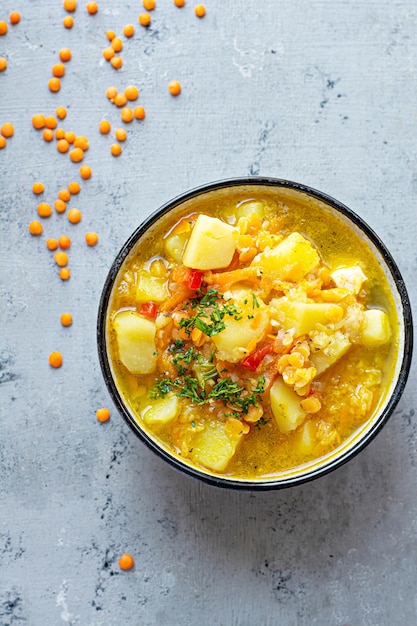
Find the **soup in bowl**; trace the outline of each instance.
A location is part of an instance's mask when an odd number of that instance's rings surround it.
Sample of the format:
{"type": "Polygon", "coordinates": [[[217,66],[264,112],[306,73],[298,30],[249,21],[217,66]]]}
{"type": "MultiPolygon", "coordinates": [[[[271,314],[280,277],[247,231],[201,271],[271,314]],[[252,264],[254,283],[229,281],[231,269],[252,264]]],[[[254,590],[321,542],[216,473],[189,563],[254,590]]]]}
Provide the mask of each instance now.
{"type": "Polygon", "coordinates": [[[98,335],[100,363],[112,398],[132,430],[164,459],[186,473],[218,486],[251,489],[270,489],[290,486],[316,478],[346,462],[369,442],[393,412],[405,385],[411,361],[412,327],[409,300],[397,266],[377,235],[355,213],[331,197],[305,186],[285,180],[253,177],[216,182],[193,190],[167,203],[140,225],[118,254],[105,283],[99,308],[98,335]]]}

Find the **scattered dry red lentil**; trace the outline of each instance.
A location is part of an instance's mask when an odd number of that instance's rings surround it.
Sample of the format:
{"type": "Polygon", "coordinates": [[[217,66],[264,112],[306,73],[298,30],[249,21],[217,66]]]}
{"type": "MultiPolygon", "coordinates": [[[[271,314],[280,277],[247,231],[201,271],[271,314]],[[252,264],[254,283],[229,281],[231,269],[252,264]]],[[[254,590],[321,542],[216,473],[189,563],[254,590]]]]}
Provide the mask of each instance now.
{"type": "Polygon", "coordinates": [[[57,141],[57,148],[58,152],[64,153],[68,152],[69,148],[69,144],[67,140],[63,138],[57,141]]]}
{"type": "Polygon", "coordinates": [[[125,570],[129,570],[133,568],[134,564],[134,560],[133,556],[127,553],[121,555],[118,562],[120,569],[125,570]]]}
{"type": "Polygon", "coordinates": [[[65,202],[68,202],[70,199],[70,192],[66,189],[61,189],[57,194],[59,199],[65,202]]]}
{"type": "Polygon", "coordinates": [[[116,33],[114,31],[110,30],[106,32],[106,36],[109,41],[111,41],[116,37],[116,33]]]}
{"type": "Polygon", "coordinates": [[[29,227],[28,228],[31,235],[37,236],[41,235],[43,231],[43,227],[41,223],[38,221],[34,220],[29,223],[29,227]]]}
{"type": "Polygon", "coordinates": [[[32,186],[32,189],[33,193],[37,195],[43,193],[43,192],[45,188],[43,183],[39,182],[34,182],[32,186]]]}
{"type": "Polygon", "coordinates": [[[65,16],[63,19],[63,24],[65,28],[70,29],[72,28],[74,24],[74,20],[72,16],[65,16]]]}
{"type": "Polygon", "coordinates": [[[14,128],[13,124],[9,122],[5,122],[1,127],[1,135],[6,138],[11,138],[14,134],[14,128]]]}
{"type": "Polygon", "coordinates": [[[49,204],[45,202],[40,202],[37,207],[37,211],[39,216],[45,218],[50,217],[52,213],[52,208],[49,204]]]}
{"type": "Polygon", "coordinates": [[[0,72],[5,71],[8,65],[8,62],[6,58],[2,57],[0,57],[0,72]]]}
{"type": "Polygon", "coordinates": [[[54,138],[54,134],[52,130],[48,128],[45,128],[42,133],[44,141],[51,142],[54,138]]]}
{"type": "Polygon", "coordinates": [[[90,166],[88,165],[82,165],[79,170],[80,175],[82,179],[86,180],[91,178],[92,174],[92,170],[90,166]]]}
{"type": "Polygon", "coordinates": [[[85,234],[85,240],[87,244],[87,245],[92,247],[95,246],[98,242],[99,238],[97,233],[93,232],[89,232],[85,234]]]}
{"type": "Polygon", "coordinates": [[[44,128],[45,124],[45,117],[43,114],[39,113],[32,116],[32,123],[33,127],[37,130],[44,128]]]}
{"type": "Polygon", "coordinates": [[[3,21],[0,21],[0,36],[7,34],[8,30],[8,26],[7,22],[3,21]]]}
{"type": "Polygon", "coordinates": [[[48,250],[53,251],[57,250],[57,249],[59,245],[57,240],[53,238],[48,238],[46,242],[46,247],[47,245],[48,250]]]}
{"type": "Polygon", "coordinates": [[[132,122],[134,115],[133,116],[133,111],[132,109],[128,107],[124,107],[121,111],[121,118],[123,122],[128,123],[132,122]]]}
{"type": "Polygon", "coordinates": [[[197,4],[199,5],[196,5],[194,11],[196,16],[200,18],[202,18],[205,16],[206,12],[205,6],[201,4],[197,4]]]}
{"type": "Polygon", "coordinates": [[[123,128],[117,128],[115,132],[115,136],[118,141],[125,141],[127,137],[127,133],[125,129],[123,128]]]}
{"type": "Polygon", "coordinates": [[[103,423],[108,421],[110,418],[110,409],[104,407],[99,409],[96,412],[96,418],[99,422],[103,423]]]}
{"type": "Polygon", "coordinates": [[[52,72],[53,76],[58,77],[63,77],[65,74],[65,65],[62,63],[56,63],[52,68],[52,72]]]}
{"type": "Polygon", "coordinates": [[[2,149],[6,147],[7,143],[6,139],[2,136],[0,134],[0,149],[2,149]]]}
{"type": "Polygon", "coordinates": [[[19,23],[21,19],[21,16],[18,11],[14,11],[10,13],[9,20],[12,25],[15,25],[19,23]]]}
{"type": "Polygon", "coordinates": [[[102,52],[102,56],[108,61],[109,61],[115,56],[115,52],[114,50],[111,46],[107,46],[109,47],[104,48],[102,52]]]}
{"type": "Polygon", "coordinates": [[[151,23],[151,15],[148,13],[141,13],[138,17],[139,24],[144,27],[149,27],[151,23]]]}
{"type": "Polygon", "coordinates": [[[99,130],[101,134],[107,134],[109,133],[111,129],[111,125],[109,121],[105,120],[102,120],[99,125],[99,130]]]}
{"type": "Polygon", "coordinates": [[[49,364],[54,368],[59,368],[62,366],[63,362],[63,358],[61,352],[57,351],[52,351],[54,352],[51,352],[48,358],[49,364]]]}
{"type": "Polygon", "coordinates": [[[122,152],[122,148],[120,145],[120,144],[115,143],[110,146],[110,151],[113,156],[118,157],[122,152]]]}
{"type": "Polygon", "coordinates": [[[122,58],[119,56],[113,56],[115,57],[111,58],[110,63],[114,69],[119,70],[117,69],[121,69],[123,62],[122,58]]]}
{"type": "Polygon", "coordinates": [[[72,325],[73,321],[72,315],[70,313],[66,312],[61,314],[60,319],[62,326],[67,327],[72,325]]]}
{"type": "Polygon", "coordinates": [[[174,5],[180,8],[184,7],[185,3],[185,0],[172,0],[174,1],[174,5]]]}
{"type": "Polygon", "coordinates": [[[116,52],[120,52],[123,48],[123,44],[122,40],[118,37],[114,37],[111,41],[111,45],[112,49],[116,52]]]}
{"type": "Polygon", "coordinates": [[[138,106],[136,107],[135,107],[133,112],[136,119],[141,120],[145,118],[146,114],[146,112],[143,106],[138,106]]]}
{"type": "Polygon", "coordinates": [[[48,87],[51,92],[55,93],[59,91],[61,87],[61,83],[58,77],[52,77],[48,82],[48,87]]]}
{"type": "Polygon", "coordinates": [[[142,4],[145,9],[145,10],[150,11],[154,10],[156,7],[156,1],[154,0],[142,0],[142,4]]]}
{"type": "Polygon", "coordinates": [[[93,15],[97,13],[99,8],[97,3],[93,1],[89,1],[86,6],[87,12],[91,15],[93,15]]]}
{"type": "Polygon", "coordinates": [[[59,276],[61,279],[61,280],[65,281],[69,279],[71,275],[71,272],[69,268],[65,267],[66,268],[61,268],[59,272],[59,276]]]}
{"type": "Polygon", "coordinates": [[[70,61],[72,57],[72,53],[70,49],[68,48],[62,48],[59,52],[59,57],[62,62],[66,62],[70,61]]]}
{"type": "Polygon", "coordinates": [[[181,92],[181,85],[178,81],[174,80],[169,82],[168,87],[169,92],[174,96],[178,96],[181,92]]]}
{"type": "Polygon", "coordinates": [[[113,101],[116,96],[118,92],[117,88],[113,86],[111,86],[106,89],[106,96],[109,100],[113,101]]]}
{"type": "Polygon", "coordinates": [[[54,130],[57,126],[57,121],[55,117],[51,115],[52,116],[47,116],[45,119],[45,124],[46,128],[54,130]]]}
{"type": "Polygon", "coordinates": [[[70,144],[74,144],[76,137],[75,133],[72,131],[65,131],[64,139],[70,144]]]}
{"type": "Polygon", "coordinates": [[[55,252],[54,259],[55,263],[60,267],[65,267],[68,263],[68,257],[67,253],[58,251],[60,252],[55,252]]]}
{"type": "Polygon", "coordinates": [[[64,0],[63,2],[63,6],[66,11],[69,12],[73,12],[76,10],[77,6],[77,0],[64,0]]]}
{"type": "Polygon", "coordinates": [[[89,142],[86,136],[84,136],[80,135],[80,136],[75,137],[74,144],[74,148],[79,148],[85,152],[89,149],[89,142]]]}
{"type": "Polygon", "coordinates": [[[114,98],[114,104],[118,107],[123,107],[126,105],[127,101],[127,99],[124,93],[117,93],[114,98]]]}
{"type": "Polygon", "coordinates": [[[82,218],[82,214],[80,210],[76,208],[71,208],[68,213],[68,219],[70,223],[75,224],[80,222],[82,218]]]}
{"type": "Polygon", "coordinates": [[[81,188],[78,182],[74,181],[71,181],[68,185],[68,189],[71,195],[75,195],[79,193],[81,189],[81,188]]]}
{"type": "Polygon", "coordinates": [[[59,198],[54,202],[54,207],[56,211],[56,212],[60,214],[65,212],[67,207],[67,203],[59,198]]]}
{"type": "Polygon", "coordinates": [[[70,237],[63,235],[59,237],[58,243],[60,248],[66,250],[64,249],[68,249],[71,245],[71,241],[70,237]]]}
{"type": "Polygon", "coordinates": [[[55,132],[55,136],[57,140],[64,139],[65,137],[65,130],[62,128],[57,128],[55,132]]]}
{"type": "Polygon", "coordinates": [[[123,33],[125,36],[125,37],[129,38],[133,37],[135,30],[134,26],[131,24],[127,24],[123,29],[123,33]]]}
{"type": "Polygon", "coordinates": [[[134,101],[138,99],[139,95],[139,91],[137,87],[133,85],[128,85],[125,89],[124,93],[128,101],[134,101]]]}
{"type": "Polygon", "coordinates": [[[57,107],[55,112],[57,117],[60,119],[64,119],[66,117],[67,113],[66,109],[64,107],[60,106],[61,107],[57,107]]]}
{"type": "Polygon", "coordinates": [[[84,152],[81,148],[77,147],[74,147],[69,153],[70,158],[72,162],[77,163],[81,161],[84,157],[84,152]]]}

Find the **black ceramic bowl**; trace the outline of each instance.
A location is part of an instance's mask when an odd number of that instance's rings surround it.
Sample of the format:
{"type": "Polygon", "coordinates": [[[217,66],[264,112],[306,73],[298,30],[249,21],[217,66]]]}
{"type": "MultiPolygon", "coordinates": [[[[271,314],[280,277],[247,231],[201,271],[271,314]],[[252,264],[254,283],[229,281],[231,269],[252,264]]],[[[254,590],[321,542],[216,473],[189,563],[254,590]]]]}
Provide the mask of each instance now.
{"type": "Polygon", "coordinates": [[[410,369],[413,341],[412,315],[409,300],[404,282],[396,264],[388,250],[376,234],[358,215],[338,201],[323,193],[304,185],[281,179],[258,177],[245,177],[214,182],[188,191],[168,202],[146,219],[125,243],[113,262],[103,288],[99,308],[97,334],[99,357],[103,375],[112,399],[123,417],[135,434],[163,459],[184,473],[220,487],[251,490],[277,489],[304,483],[321,476],[339,467],[360,452],[378,433],[392,414],[403,392],[410,369]],[[395,304],[399,327],[399,344],[392,378],[377,411],[346,440],[334,450],[315,460],[279,473],[272,478],[251,480],[239,479],[222,476],[197,468],[162,447],[149,432],[142,427],[124,401],[116,382],[110,356],[108,340],[108,317],[113,288],[125,261],[134,248],[141,245],[141,240],[161,218],[172,212],[178,212],[182,206],[202,197],[224,198],[239,189],[249,193],[262,190],[275,192],[282,201],[303,203],[307,217],[309,208],[314,207],[323,211],[323,221],[329,213],[336,216],[346,224],[368,245],[387,277],[395,304]]]}

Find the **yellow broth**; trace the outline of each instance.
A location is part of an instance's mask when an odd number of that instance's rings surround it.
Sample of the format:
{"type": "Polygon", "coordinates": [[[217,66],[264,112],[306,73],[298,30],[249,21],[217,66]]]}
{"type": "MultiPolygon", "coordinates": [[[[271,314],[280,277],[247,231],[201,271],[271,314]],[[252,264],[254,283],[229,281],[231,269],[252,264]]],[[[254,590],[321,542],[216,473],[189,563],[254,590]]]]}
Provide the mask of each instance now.
{"type": "MultiPolygon", "coordinates": [[[[271,479],[278,474],[318,458],[337,448],[375,413],[382,402],[394,370],[398,349],[398,322],[388,280],[367,243],[346,223],[317,200],[303,199],[287,190],[271,191],[254,187],[200,196],[184,204],[157,222],[130,252],[119,272],[112,292],[108,318],[109,355],[117,387],[124,401],[142,429],[166,450],[186,463],[211,474],[246,480],[271,479]],[[215,218],[232,227],[236,248],[229,266],[197,270],[203,276],[200,287],[189,292],[171,306],[165,307],[175,293],[180,298],[184,285],[177,282],[183,268],[184,251],[189,245],[199,215],[215,218]],[[259,301],[269,321],[262,335],[245,346],[232,349],[230,363],[214,341],[226,332],[220,330],[216,336],[206,335],[194,326],[178,328],[178,319],[195,317],[196,303],[209,289],[221,294],[217,304],[222,313],[232,303],[237,311],[234,315],[227,313],[222,320],[235,326],[258,314],[255,302],[259,301]],[[120,354],[126,347],[126,335],[120,339],[116,323],[124,311],[157,325],[155,343],[148,352],[148,361],[156,360],[153,371],[131,372],[120,354]],[[316,267],[299,277],[303,260],[286,270],[279,269],[279,281],[269,266],[269,250],[274,250],[294,232],[309,243],[308,254],[318,253],[320,259],[316,267]],[[225,377],[232,388],[232,381],[245,390],[239,397],[250,397],[249,390],[258,389],[247,413],[239,402],[216,399],[199,403],[183,395],[186,377],[196,379],[200,365],[204,372],[215,370],[212,379],[204,379],[196,397],[209,393],[225,377]],[[292,335],[294,329],[283,317],[282,304],[303,303],[323,303],[323,297],[336,317],[324,325],[319,322],[305,333],[292,335]],[[347,349],[320,373],[315,375],[295,392],[290,377],[312,373],[325,350],[319,342],[333,341],[336,332],[350,341],[347,349]],[[361,268],[365,278],[356,294],[341,292],[331,275],[337,268],[361,268]],[[284,375],[291,391],[290,405],[294,397],[306,408],[293,424],[279,387],[275,408],[271,406],[272,388],[284,375]],[[372,309],[384,312],[381,320],[389,326],[389,337],[375,339],[372,328],[365,340],[363,312],[372,309]],[[260,280],[219,284],[215,281],[244,268],[256,267],[260,280]],[[159,290],[149,295],[156,317],[150,317],[139,283],[149,274],[159,290]],[[152,409],[154,402],[175,397],[168,409],[169,421],[152,409]],[[265,355],[254,369],[242,364],[268,344],[265,355]],[[179,234],[184,246],[174,257],[169,242],[179,234]],[[201,352],[203,365],[184,361],[184,353],[193,356],[201,352]],[[155,395],[155,385],[163,380],[169,383],[163,394],[155,395]],[[286,364],[293,353],[304,363],[299,367],[286,364]],[[217,443],[227,448],[224,458],[213,449],[217,443]],[[248,251],[249,235],[256,243],[256,255],[248,251]],[[161,301],[160,285],[167,297],[161,301]],[[283,410],[285,419],[276,413],[283,410]]],[[[213,326],[209,318],[212,309],[206,308],[200,319],[213,326]]],[[[201,251],[197,250],[192,258],[199,260],[201,251]]],[[[130,354],[136,347],[127,345],[130,354]]],[[[184,270],[197,271],[189,265],[184,270]]]]}

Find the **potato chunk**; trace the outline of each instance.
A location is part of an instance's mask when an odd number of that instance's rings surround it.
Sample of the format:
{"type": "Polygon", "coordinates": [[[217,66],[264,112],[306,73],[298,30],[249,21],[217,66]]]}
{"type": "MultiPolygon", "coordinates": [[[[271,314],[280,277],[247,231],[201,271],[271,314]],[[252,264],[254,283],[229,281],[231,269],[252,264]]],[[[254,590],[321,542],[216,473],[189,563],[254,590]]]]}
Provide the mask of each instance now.
{"type": "Polygon", "coordinates": [[[192,447],[191,458],[195,463],[198,463],[214,471],[222,472],[226,469],[227,465],[235,453],[238,445],[242,438],[242,434],[236,435],[232,435],[228,433],[225,423],[215,421],[211,421],[206,424],[205,429],[196,435],[193,441],[192,447]]]}
{"type": "Polygon", "coordinates": [[[364,345],[369,346],[377,346],[382,345],[390,339],[391,331],[388,316],[386,312],[380,309],[369,309],[364,312],[364,317],[361,332],[360,342],[364,345]]]}
{"type": "Polygon", "coordinates": [[[224,268],[228,266],[232,259],[236,248],[233,234],[235,229],[219,219],[202,214],[200,214],[193,228],[183,256],[183,263],[186,267],[204,270],[224,268]]]}
{"type": "Polygon", "coordinates": [[[288,433],[294,430],[303,423],[307,416],[307,414],[302,408],[300,403],[302,399],[295,393],[291,387],[287,386],[281,378],[278,378],[273,384],[270,390],[270,397],[271,407],[274,417],[279,428],[284,433],[288,433]]]}
{"type": "Polygon", "coordinates": [[[272,299],[270,303],[271,311],[271,315],[285,330],[295,329],[295,336],[299,336],[308,333],[315,328],[317,324],[327,325],[331,320],[336,318],[341,319],[343,316],[343,308],[336,304],[290,301],[286,298],[272,299]]]}
{"type": "Polygon", "coordinates": [[[310,355],[310,361],[317,371],[317,376],[319,375],[339,360],[351,347],[351,343],[345,335],[339,331],[330,336],[326,346],[310,355]]]}
{"type": "Polygon", "coordinates": [[[116,333],[119,357],[124,366],[133,374],[147,374],[155,371],[157,357],[155,343],[156,326],[154,322],[143,317],[137,313],[131,310],[119,312],[113,319],[113,327],[116,333]]]}
{"type": "Polygon", "coordinates": [[[141,411],[141,418],[149,425],[164,425],[175,419],[180,414],[180,402],[178,397],[172,394],[165,396],[167,397],[152,400],[150,405],[149,405],[141,411]]]}
{"type": "Polygon", "coordinates": [[[352,266],[346,267],[339,268],[332,272],[331,277],[338,288],[346,288],[354,294],[358,294],[362,287],[363,282],[364,282],[368,279],[359,266],[352,266]]]}
{"type": "Polygon", "coordinates": [[[137,275],[136,300],[138,303],[149,302],[163,302],[169,295],[169,293],[166,284],[166,279],[153,276],[148,272],[144,271],[140,271],[137,275]]]}
{"type": "Polygon", "coordinates": [[[299,233],[293,232],[275,247],[266,249],[254,258],[252,265],[260,266],[266,274],[281,280],[298,282],[319,264],[320,258],[317,252],[310,242],[299,233]]]}

